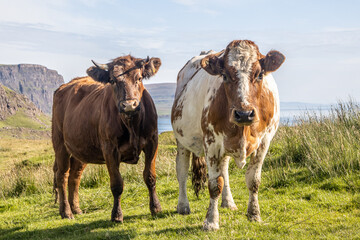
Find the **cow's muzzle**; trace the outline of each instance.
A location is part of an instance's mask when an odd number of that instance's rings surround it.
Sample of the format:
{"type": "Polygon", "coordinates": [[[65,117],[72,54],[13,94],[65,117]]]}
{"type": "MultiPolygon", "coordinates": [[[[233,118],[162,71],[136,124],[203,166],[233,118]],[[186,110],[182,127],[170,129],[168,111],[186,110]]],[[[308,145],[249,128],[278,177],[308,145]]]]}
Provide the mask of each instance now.
{"type": "Polygon", "coordinates": [[[240,125],[245,125],[243,126],[249,125],[255,122],[256,122],[256,112],[254,109],[249,111],[244,111],[233,109],[232,112],[232,119],[235,124],[240,125]]]}
{"type": "Polygon", "coordinates": [[[120,112],[128,114],[136,112],[140,110],[140,108],[139,101],[135,99],[131,99],[129,100],[121,101],[119,105],[119,108],[120,112]]]}

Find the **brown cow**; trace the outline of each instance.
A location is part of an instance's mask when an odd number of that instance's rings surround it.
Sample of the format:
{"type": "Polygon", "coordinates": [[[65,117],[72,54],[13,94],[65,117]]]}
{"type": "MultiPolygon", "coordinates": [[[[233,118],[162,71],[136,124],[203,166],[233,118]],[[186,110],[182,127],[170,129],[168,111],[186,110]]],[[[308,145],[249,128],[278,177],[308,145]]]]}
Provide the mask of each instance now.
{"type": "Polygon", "coordinates": [[[136,164],[139,159],[139,155],[142,150],[145,154],[145,168],[143,172],[143,177],[149,191],[150,199],[150,210],[153,215],[162,210],[156,193],[155,182],[156,184],[155,162],[158,144],[157,115],[154,103],[149,93],[144,87],[142,80],[150,77],[156,74],[161,64],[160,58],[137,59],[129,55],[117,58],[108,64],[97,64],[86,71],[90,77],[83,77],[74,79],[68,83],[61,86],[54,92],[52,127],[52,141],[55,152],[54,175],[54,191],[58,196],[60,204],[59,212],[62,218],[73,219],[73,213],[82,214],[79,204],[78,191],[82,172],[88,163],[101,164],[106,164],[110,177],[110,185],[114,200],[111,217],[111,221],[122,222],[123,218],[120,202],[121,195],[123,191],[123,180],[119,171],[120,163],[136,164]],[[66,190],[68,184],[69,197],[67,199],[66,190]]]}
{"type": "Polygon", "coordinates": [[[271,51],[265,56],[260,53],[257,46],[251,41],[245,40],[237,40],[231,42],[226,49],[218,53],[211,52],[192,58],[183,68],[178,75],[177,87],[172,112],[172,124],[177,141],[178,151],[176,162],[177,177],[179,182],[179,198],[177,210],[180,214],[190,214],[190,209],[186,191],[186,181],[188,172],[190,153],[194,154],[193,161],[193,179],[201,182],[204,178],[198,175],[206,173],[196,168],[196,166],[202,166],[201,161],[205,155],[209,176],[208,185],[210,196],[210,203],[204,224],[204,229],[211,230],[219,228],[218,200],[222,193],[222,207],[237,209],[230,191],[228,171],[228,167],[230,156],[234,158],[238,167],[243,168],[246,162],[246,157],[251,155],[249,166],[246,173],[246,183],[249,190],[249,203],[247,213],[249,220],[260,221],[260,211],[258,201],[258,191],[260,180],[262,164],[268,149],[271,140],[276,132],[279,122],[279,101],[277,87],[271,73],[278,69],[286,58],[278,51],[271,51]]]}

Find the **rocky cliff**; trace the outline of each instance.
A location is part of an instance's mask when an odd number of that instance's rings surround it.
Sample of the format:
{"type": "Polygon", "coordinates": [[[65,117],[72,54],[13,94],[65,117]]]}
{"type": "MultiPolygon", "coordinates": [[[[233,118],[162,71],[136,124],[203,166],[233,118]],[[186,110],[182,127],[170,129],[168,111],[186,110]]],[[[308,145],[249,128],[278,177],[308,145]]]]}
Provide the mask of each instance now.
{"type": "Polygon", "coordinates": [[[51,113],[52,103],[53,97],[53,93],[60,85],[64,83],[63,77],[57,73],[57,71],[49,69],[45,67],[40,65],[28,64],[20,64],[18,65],[0,65],[0,83],[19,93],[23,94],[29,98],[37,107],[45,113],[51,113]]]}

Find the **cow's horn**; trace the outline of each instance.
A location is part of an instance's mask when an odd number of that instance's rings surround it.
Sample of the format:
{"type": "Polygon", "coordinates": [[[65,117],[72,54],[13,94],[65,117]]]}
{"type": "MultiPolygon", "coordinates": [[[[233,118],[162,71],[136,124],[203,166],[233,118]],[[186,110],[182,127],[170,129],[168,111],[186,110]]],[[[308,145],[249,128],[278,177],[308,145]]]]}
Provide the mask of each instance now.
{"type": "Polygon", "coordinates": [[[106,64],[99,64],[92,60],[91,60],[94,65],[99,68],[106,71],[108,70],[108,65],[106,64]]]}

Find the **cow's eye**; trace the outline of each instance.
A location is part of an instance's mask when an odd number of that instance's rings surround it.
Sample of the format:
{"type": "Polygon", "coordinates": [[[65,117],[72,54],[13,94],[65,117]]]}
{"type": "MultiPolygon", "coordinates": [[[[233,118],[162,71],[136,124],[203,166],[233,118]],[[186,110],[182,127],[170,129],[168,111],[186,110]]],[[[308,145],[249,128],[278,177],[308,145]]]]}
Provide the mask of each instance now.
{"type": "Polygon", "coordinates": [[[116,82],[112,79],[110,79],[109,83],[112,84],[114,84],[116,82]]]}
{"type": "Polygon", "coordinates": [[[223,75],[222,76],[224,81],[227,82],[228,80],[228,79],[225,74],[223,75]]]}
{"type": "Polygon", "coordinates": [[[138,74],[135,74],[134,78],[136,82],[137,83],[141,82],[143,78],[142,78],[141,74],[137,73],[138,74]]]}
{"type": "Polygon", "coordinates": [[[263,79],[264,71],[263,70],[261,71],[260,72],[256,79],[258,81],[262,81],[263,79]]]}

